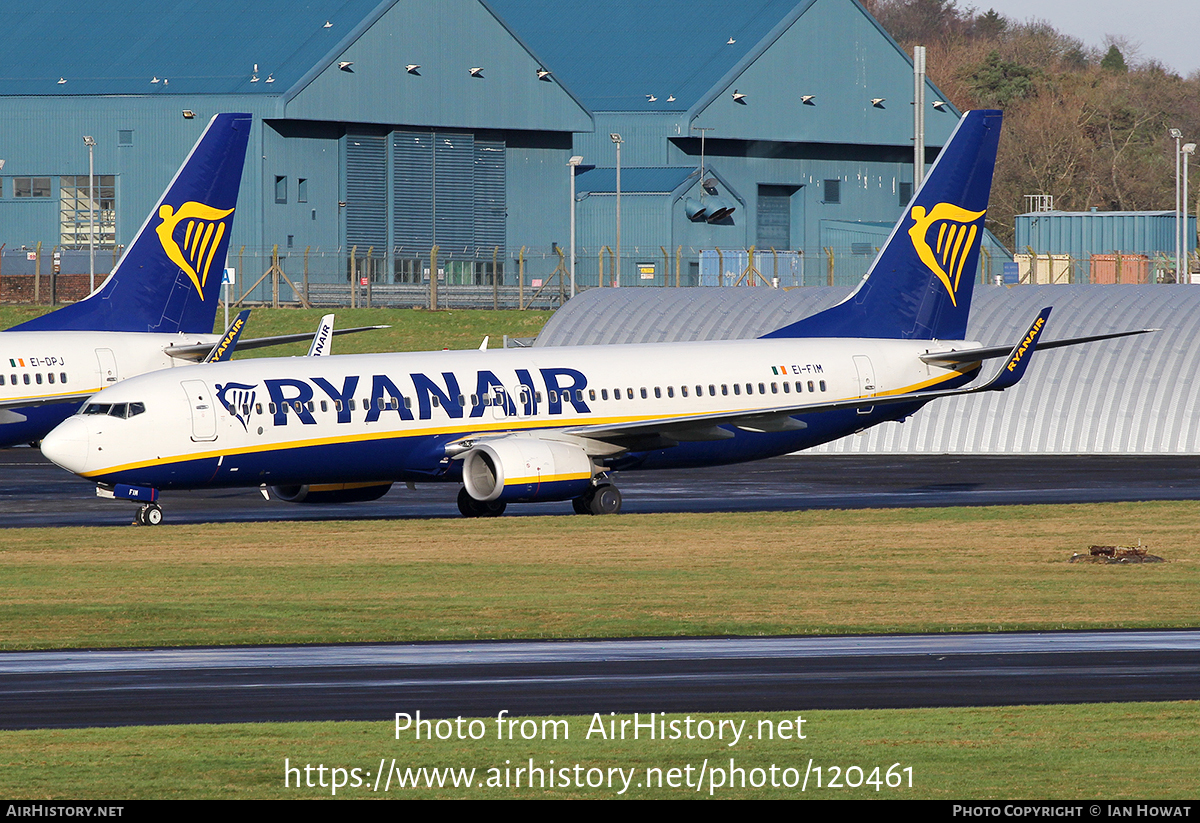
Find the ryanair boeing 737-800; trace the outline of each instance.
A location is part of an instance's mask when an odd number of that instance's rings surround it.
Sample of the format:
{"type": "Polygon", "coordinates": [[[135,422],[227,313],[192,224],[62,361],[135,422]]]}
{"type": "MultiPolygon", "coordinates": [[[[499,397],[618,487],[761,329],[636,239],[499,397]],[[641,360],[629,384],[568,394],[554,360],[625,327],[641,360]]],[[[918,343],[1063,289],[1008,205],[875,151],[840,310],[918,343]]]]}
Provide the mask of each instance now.
{"type": "MultiPolygon", "coordinates": [[[[458,507],[467,516],[499,515],[510,501],[572,500],[577,513],[616,513],[622,501],[612,476],[618,471],[740,463],[801,450],[886,421],[903,419],[938,397],[1005,389],[1020,380],[1044,331],[1050,309],[1044,309],[1016,344],[991,349],[964,339],[1001,121],[1000,112],[978,111],[965,115],[857,290],[841,304],[753,340],[641,345],[385,354],[241,361],[191,367],[132,379],[100,393],[43,441],[43,452],[58,465],[97,482],[100,494],[143,502],[138,522],[159,523],[158,490],[269,485],[282,499],[307,502],[377,499],[396,481],[462,482],[458,507]],[[986,359],[1005,358],[993,378],[969,388],[986,359]]],[[[1078,338],[1041,344],[1043,348],[1086,341],[1078,338]]]]}

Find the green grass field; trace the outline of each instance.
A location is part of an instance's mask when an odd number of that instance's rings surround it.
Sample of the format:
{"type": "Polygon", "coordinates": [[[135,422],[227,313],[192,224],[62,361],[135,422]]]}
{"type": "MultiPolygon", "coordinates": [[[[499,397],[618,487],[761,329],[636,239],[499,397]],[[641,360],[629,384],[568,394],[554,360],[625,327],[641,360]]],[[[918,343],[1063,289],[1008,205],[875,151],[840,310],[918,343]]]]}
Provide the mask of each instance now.
{"type": "MultiPolygon", "coordinates": [[[[552,314],[546,311],[516,311],[389,309],[346,309],[314,310],[254,308],[243,334],[245,339],[303,332],[314,333],[322,315],[331,312],[335,314],[335,329],[387,324],[393,328],[335,337],[333,349],[335,354],[393,351],[417,351],[477,348],[485,335],[490,336],[489,347],[501,348],[503,337],[534,337],[552,314]]],[[[1,306],[0,311],[0,328],[7,328],[46,312],[48,307],[20,306],[1,306]]],[[[295,356],[307,353],[308,343],[253,350],[234,357],[295,356]]],[[[214,332],[224,332],[223,312],[218,311],[214,332]]],[[[237,311],[231,309],[231,319],[237,311]]]]}
{"type": "Polygon", "coordinates": [[[1200,624],[1200,510],[1193,503],[1157,502],[1096,505],[579,517],[239,524],[165,525],[154,529],[0,529],[0,610],[4,615],[3,649],[67,647],[395,641],[502,638],[787,634],[1172,627],[1200,624]],[[1070,564],[1067,558],[1093,544],[1136,544],[1139,540],[1171,562],[1133,566],[1070,564]]]}
{"type": "MultiPolygon", "coordinates": [[[[1063,800],[1194,799],[1200,750],[1200,703],[1132,703],[1052,706],[866,711],[819,711],[727,714],[692,713],[696,733],[705,728],[698,721],[744,723],[741,741],[725,740],[604,740],[594,730],[592,716],[565,718],[570,740],[541,739],[540,717],[535,740],[496,740],[492,717],[477,727],[482,739],[416,740],[410,730],[396,737],[395,723],[283,723],[0,732],[0,795],[20,799],[349,798],[723,798],[1058,799],[1063,800]],[[759,740],[756,732],[785,719],[793,723],[791,739],[759,740]],[[443,786],[429,771],[453,769],[460,786],[442,772],[443,786]],[[533,761],[535,786],[518,770],[533,761]],[[375,782],[382,761],[393,782],[375,782]],[[462,769],[474,770],[470,788],[462,785],[462,769]],[[805,739],[793,739],[798,716],[805,739]],[[400,788],[393,763],[408,785],[400,788]]],[[[687,715],[669,715],[685,732],[687,715]]],[[[411,714],[416,707],[396,707],[411,714]]]]}

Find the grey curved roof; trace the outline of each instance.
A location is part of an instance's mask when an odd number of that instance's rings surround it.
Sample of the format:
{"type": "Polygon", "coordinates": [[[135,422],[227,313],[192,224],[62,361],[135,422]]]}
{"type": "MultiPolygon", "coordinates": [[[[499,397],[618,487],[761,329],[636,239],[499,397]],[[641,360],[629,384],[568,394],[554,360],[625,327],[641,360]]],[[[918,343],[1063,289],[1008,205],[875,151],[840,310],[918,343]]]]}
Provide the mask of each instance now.
{"type": "MultiPolygon", "coordinates": [[[[1159,333],[1038,353],[1025,381],[1006,392],[948,399],[932,403],[904,423],[887,423],[816,449],[822,452],[891,453],[927,453],[1200,454],[1200,379],[1200,289],[1183,286],[1096,286],[976,287],[967,337],[992,345],[1013,344],[1042,306],[1054,306],[1046,339],[1092,335],[1137,328],[1161,328],[1159,333]]],[[[536,346],[752,338],[834,304],[849,294],[849,288],[803,288],[784,292],[765,288],[593,289],[574,298],[553,316],[537,340],[536,346]]]]}

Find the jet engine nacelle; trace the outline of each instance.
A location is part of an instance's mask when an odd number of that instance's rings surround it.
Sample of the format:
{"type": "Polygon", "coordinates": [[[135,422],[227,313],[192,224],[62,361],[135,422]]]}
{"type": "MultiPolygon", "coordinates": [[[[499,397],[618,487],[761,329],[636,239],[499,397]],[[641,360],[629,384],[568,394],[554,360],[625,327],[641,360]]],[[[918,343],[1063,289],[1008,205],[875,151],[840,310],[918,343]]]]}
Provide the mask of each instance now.
{"type": "Polygon", "coordinates": [[[465,453],[463,468],[464,485],[470,497],[482,502],[518,502],[563,500],[580,496],[590,487],[593,474],[593,463],[583,448],[570,443],[523,436],[511,436],[481,443],[465,453]]]}
{"type": "Polygon", "coordinates": [[[271,486],[270,490],[275,497],[286,502],[312,504],[362,502],[379,499],[390,490],[392,483],[380,484],[348,483],[337,484],[271,486]]]}

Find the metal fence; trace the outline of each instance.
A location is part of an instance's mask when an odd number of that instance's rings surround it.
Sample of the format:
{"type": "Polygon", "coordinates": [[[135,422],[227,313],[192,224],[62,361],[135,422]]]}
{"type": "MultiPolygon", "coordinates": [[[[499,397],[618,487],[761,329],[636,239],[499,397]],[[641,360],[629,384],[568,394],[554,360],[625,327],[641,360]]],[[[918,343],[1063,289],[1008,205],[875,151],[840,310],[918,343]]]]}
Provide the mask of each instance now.
{"type": "MultiPolygon", "coordinates": [[[[244,247],[231,248],[226,264],[236,272],[227,296],[232,305],[296,305],[318,307],[382,307],[554,309],[571,295],[571,273],[566,251],[560,247],[468,250],[440,247],[415,253],[400,247],[383,254],[373,247],[327,250],[314,247],[253,249],[244,247]]],[[[865,275],[879,250],[874,245],[859,243],[847,248],[828,247],[805,251],[746,248],[640,247],[623,249],[619,258],[611,246],[576,250],[575,290],[603,287],[642,288],[757,286],[761,287],[854,286],[865,275]]],[[[1174,282],[1172,269],[1165,278],[1162,260],[1119,252],[1079,260],[1027,250],[1015,257],[999,255],[983,248],[976,282],[998,283],[1097,283],[1174,282]]],[[[25,247],[0,249],[0,303],[47,303],[75,301],[88,293],[88,251],[25,247]]],[[[102,282],[121,250],[96,251],[96,283],[102,282]]]]}

